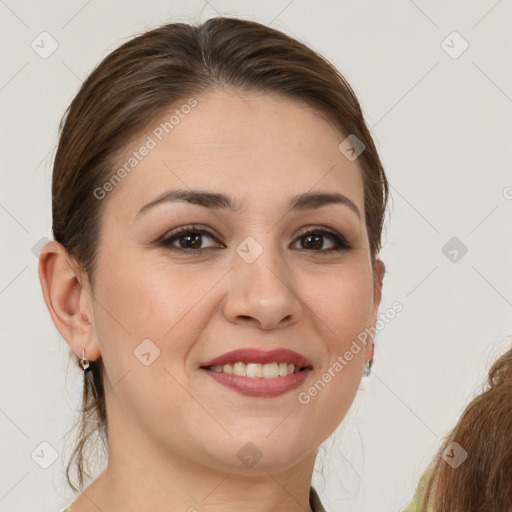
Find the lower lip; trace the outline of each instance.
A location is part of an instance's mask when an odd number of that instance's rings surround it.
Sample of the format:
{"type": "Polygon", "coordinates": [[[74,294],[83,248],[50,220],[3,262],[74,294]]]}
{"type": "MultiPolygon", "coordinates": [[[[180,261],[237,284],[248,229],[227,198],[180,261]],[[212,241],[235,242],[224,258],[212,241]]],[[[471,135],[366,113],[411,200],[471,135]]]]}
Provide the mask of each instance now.
{"type": "Polygon", "coordinates": [[[296,373],[288,375],[284,377],[268,378],[253,378],[217,372],[203,369],[211,378],[223,385],[245,396],[270,398],[281,395],[299,387],[305,380],[311,369],[305,369],[296,373]]]}

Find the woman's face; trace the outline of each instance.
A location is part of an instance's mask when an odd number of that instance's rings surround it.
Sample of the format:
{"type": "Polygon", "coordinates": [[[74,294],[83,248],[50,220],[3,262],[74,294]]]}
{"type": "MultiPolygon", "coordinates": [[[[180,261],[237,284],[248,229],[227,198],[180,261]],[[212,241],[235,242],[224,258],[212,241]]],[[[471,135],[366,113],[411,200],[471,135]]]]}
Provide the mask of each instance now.
{"type": "Polygon", "coordinates": [[[106,369],[106,386],[110,432],[128,446],[229,471],[262,470],[291,467],[316,450],[342,420],[355,396],[366,360],[372,356],[371,345],[353,341],[376,321],[383,265],[374,279],[365,222],[363,182],[358,160],[351,161],[337,148],[346,137],[307,106],[277,96],[215,91],[197,98],[193,109],[174,107],[130,145],[118,168],[132,157],[138,161],[105,198],[92,304],[93,344],[97,344],[106,369]],[[172,199],[171,191],[213,193],[212,199],[193,202],[172,199]],[[293,205],[306,194],[339,194],[339,202],[306,201],[293,205]],[[178,108],[180,121],[161,129],[178,108]],[[302,369],[297,373],[285,376],[291,363],[302,369]],[[189,232],[174,237],[176,229],[186,227],[189,232]],[[267,377],[243,376],[244,370],[255,376],[264,371],[267,377]],[[276,348],[295,352],[286,352],[267,354],[276,348]],[[207,368],[215,358],[218,368],[207,368]]]}

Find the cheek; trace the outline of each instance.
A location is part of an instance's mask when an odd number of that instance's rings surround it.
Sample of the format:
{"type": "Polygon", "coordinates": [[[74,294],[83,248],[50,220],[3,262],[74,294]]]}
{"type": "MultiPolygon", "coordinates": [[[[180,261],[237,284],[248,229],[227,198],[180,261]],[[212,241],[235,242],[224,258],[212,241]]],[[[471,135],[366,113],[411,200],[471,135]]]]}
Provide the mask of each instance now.
{"type": "Polygon", "coordinates": [[[317,368],[309,386],[301,390],[297,398],[300,410],[310,418],[313,429],[322,432],[327,438],[342,420],[350,407],[358,390],[366,358],[365,348],[367,344],[361,342],[361,334],[365,335],[366,329],[371,326],[373,306],[373,283],[371,270],[362,262],[335,272],[331,272],[328,280],[316,279],[309,282],[311,292],[308,296],[308,305],[313,312],[312,318],[316,324],[315,329],[321,336],[323,343],[318,348],[318,354],[322,353],[322,366],[317,368]]]}
{"type": "Polygon", "coordinates": [[[312,313],[313,320],[317,323],[316,328],[323,338],[330,352],[345,351],[344,346],[370,325],[373,309],[373,282],[371,270],[363,261],[356,261],[350,265],[326,272],[325,275],[305,276],[302,284],[304,300],[312,313]]]}
{"type": "Polygon", "coordinates": [[[96,297],[102,306],[98,312],[99,319],[97,323],[104,332],[113,330],[119,332],[122,338],[130,337],[134,343],[138,339],[152,338],[159,339],[176,325],[190,310],[201,290],[191,286],[190,280],[185,278],[177,273],[175,275],[159,273],[156,269],[149,269],[134,265],[133,271],[129,265],[119,264],[112,270],[108,274],[98,287],[96,297]]]}
{"type": "Polygon", "coordinates": [[[178,382],[184,382],[182,368],[188,352],[204,327],[207,317],[198,313],[201,309],[201,300],[212,286],[216,279],[207,277],[195,279],[178,268],[173,271],[159,263],[142,265],[139,261],[119,258],[113,266],[104,261],[98,264],[97,285],[95,292],[95,330],[105,365],[108,382],[107,387],[113,386],[113,393],[109,396],[112,409],[121,417],[128,411],[136,411],[135,420],[159,417],[169,419],[173,412],[180,409],[186,396],[182,391],[178,382]]]}
{"type": "MultiPolygon", "coordinates": [[[[136,361],[134,354],[143,340],[150,339],[162,353],[167,361],[182,361],[210,320],[204,309],[210,304],[207,298],[208,294],[224,272],[213,274],[209,272],[192,272],[177,265],[173,268],[169,263],[150,259],[142,262],[137,258],[119,257],[111,265],[107,257],[99,262],[95,297],[97,301],[95,315],[95,327],[102,354],[108,367],[110,362],[114,370],[126,372],[136,361]]],[[[157,362],[162,363],[162,358],[157,362]]]]}

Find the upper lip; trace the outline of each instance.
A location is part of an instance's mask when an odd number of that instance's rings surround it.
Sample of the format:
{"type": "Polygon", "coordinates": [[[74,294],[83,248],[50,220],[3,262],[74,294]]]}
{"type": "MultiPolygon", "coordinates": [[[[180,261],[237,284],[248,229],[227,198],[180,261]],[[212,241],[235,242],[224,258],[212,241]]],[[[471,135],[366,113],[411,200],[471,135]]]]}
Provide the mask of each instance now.
{"type": "Polygon", "coordinates": [[[233,364],[239,362],[265,364],[275,362],[282,363],[280,362],[290,363],[300,368],[312,367],[311,363],[307,358],[296,352],[288,349],[281,348],[270,350],[264,350],[256,348],[245,348],[231,351],[205,362],[200,365],[204,367],[228,364],[233,364]]]}

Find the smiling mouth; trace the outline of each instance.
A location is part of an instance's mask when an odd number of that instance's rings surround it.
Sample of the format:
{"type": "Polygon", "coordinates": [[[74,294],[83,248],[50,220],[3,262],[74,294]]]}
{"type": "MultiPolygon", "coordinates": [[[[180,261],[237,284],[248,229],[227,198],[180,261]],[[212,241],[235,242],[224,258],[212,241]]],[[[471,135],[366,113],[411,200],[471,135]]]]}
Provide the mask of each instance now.
{"type": "Polygon", "coordinates": [[[308,367],[300,367],[292,363],[280,362],[274,362],[262,364],[258,363],[253,363],[237,362],[232,364],[216,365],[201,367],[206,370],[217,373],[221,373],[243,377],[253,378],[274,379],[280,377],[284,377],[304,371],[308,367]]]}
{"type": "Polygon", "coordinates": [[[259,398],[273,398],[292,391],[303,384],[312,370],[311,366],[300,367],[292,363],[282,362],[260,363],[240,362],[226,363],[222,365],[210,365],[199,367],[202,371],[216,382],[242,395],[259,398]]]}

